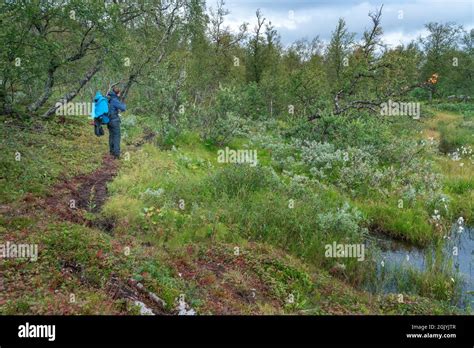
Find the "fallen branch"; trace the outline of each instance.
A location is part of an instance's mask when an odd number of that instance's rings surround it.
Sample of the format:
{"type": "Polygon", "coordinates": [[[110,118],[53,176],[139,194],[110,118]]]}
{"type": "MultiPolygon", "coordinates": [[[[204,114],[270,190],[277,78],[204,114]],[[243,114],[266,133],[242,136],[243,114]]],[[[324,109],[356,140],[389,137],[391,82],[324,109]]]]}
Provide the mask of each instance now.
{"type": "Polygon", "coordinates": [[[160,298],[155,294],[145,289],[145,288],[142,283],[137,282],[132,279],[130,279],[129,283],[143,293],[151,300],[159,306],[164,310],[166,307],[166,302],[160,298]]]}

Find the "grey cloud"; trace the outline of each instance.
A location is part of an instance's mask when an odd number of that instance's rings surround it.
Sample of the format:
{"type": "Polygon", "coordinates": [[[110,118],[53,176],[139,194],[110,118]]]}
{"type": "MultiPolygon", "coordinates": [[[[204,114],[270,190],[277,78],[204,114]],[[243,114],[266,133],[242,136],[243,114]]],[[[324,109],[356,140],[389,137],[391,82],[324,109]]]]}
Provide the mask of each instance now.
{"type": "MultiPolygon", "coordinates": [[[[304,37],[311,39],[317,35],[324,40],[328,40],[336,24],[339,17],[344,17],[350,30],[357,33],[360,37],[364,29],[370,25],[370,20],[367,15],[369,11],[375,10],[382,3],[378,1],[357,1],[353,0],[345,1],[340,0],[332,1],[292,1],[288,0],[266,1],[228,0],[225,5],[231,12],[228,18],[228,22],[234,28],[238,22],[250,22],[252,28],[254,23],[255,12],[259,7],[265,16],[274,24],[281,36],[283,44],[287,44],[304,37]],[[293,11],[294,17],[291,21],[289,11],[293,11]]],[[[473,2],[469,0],[448,0],[438,1],[418,0],[414,1],[396,0],[384,1],[384,9],[382,19],[385,36],[389,41],[396,38],[407,42],[423,31],[425,24],[432,21],[443,22],[455,22],[464,26],[468,29],[472,28],[474,23],[473,2]],[[400,14],[403,18],[399,19],[400,14]]],[[[208,5],[213,5],[211,1],[208,5]]]]}

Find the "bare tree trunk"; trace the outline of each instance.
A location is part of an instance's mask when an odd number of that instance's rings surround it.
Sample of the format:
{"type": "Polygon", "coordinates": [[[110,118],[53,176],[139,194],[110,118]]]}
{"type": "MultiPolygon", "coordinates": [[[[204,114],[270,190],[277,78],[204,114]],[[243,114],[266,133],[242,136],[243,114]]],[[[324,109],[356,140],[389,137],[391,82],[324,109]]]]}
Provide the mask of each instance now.
{"type": "MultiPolygon", "coordinates": [[[[151,54],[147,59],[142,65],[129,75],[129,76],[121,94],[121,98],[124,102],[128,95],[130,89],[132,85],[136,82],[138,78],[142,73],[142,69],[152,60],[153,56],[151,54]]],[[[163,48],[163,49],[155,63],[156,65],[160,64],[165,54],[165,48],[163,48]]],[[[160,45],[162,45],[163,39],[163,37],[159,44],[160,45]]]]}
{"type": "Polygon", "coordinates": [[[48,70],[48,77],[46,82],[45,85],[43,94],[34,102],[28,106],[28,110],[31,112],[35,112],[36,111],[48,100],[52,93],[52,88],[54,84],[54,74],[57,68],[57,66],[56,65],[52,65],[48,70]]]}
{"type": "Polygon", "coordinates": [[[74,99],[80,91],[102,67],[103,57],[101,56],[96,62],[93,67],[89,70],[87,72],[84,76],[79,82],[78,87],[74,90],[66,94],[60,99],[47,111],[41,116],[47,118],[56,112],[60,105],[63,105],[74,99]]]}
{"type": "Polygon", "coordinates": [[[68,63],[74,62],[83,59],[94,42],[94,38],[92,38],[88,41],[86,41],[87,37],[93,31],[94,26],[91,26],[86,30],[84,34],[77,52],[74,54],[58,62],[55,58],[51,59],[49,64],[47,81],[46,80],[43,94],[34,102],[27,107],[30,112],[35,112],[42,106],[46,103],[51,96],[53,87],[55,82],[54,77],[56,71],[59,67],[64,65],[68,63]]]}
{"type": "Polygon", "coordinates": [[[133,74],[130,74],[126,83],[122,91],[121,96],[122,101],[126,101],[125,100],[127,97],[130,89],[132,85],[136,80],[137,76],[135,73],[131,73],[133,74]]]}

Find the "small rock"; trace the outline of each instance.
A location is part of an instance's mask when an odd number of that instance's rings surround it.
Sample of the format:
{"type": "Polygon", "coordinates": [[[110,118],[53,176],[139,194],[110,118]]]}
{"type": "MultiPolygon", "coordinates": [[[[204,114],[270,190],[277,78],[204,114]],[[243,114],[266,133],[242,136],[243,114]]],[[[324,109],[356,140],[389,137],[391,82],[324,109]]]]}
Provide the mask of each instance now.
{"type": "Polygon", "coordinates": [[[135,299],[134,304],[140,307],[140,315],[155,315],[151,309],[146,306],[143,302],[136,300],[135,299]]]}

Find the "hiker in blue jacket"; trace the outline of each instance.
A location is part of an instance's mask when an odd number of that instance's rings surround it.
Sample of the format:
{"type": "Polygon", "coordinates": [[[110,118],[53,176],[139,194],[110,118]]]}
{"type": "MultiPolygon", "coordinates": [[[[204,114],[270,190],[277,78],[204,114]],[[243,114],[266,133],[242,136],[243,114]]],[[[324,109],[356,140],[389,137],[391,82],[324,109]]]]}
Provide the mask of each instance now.
{"type": "Polygon", "coordinates": [[[120,158],[120,137],[121,139],[120,127],[121,119],[120,121],[119,111],[126,111],[126,105],[119,100],[121,93],[118,87],[114,87],[112,91],[108,93],[109,101],[109,122],[107,125],[109,132],[109,150],[111,155],[116,159],[120,158]]]}

